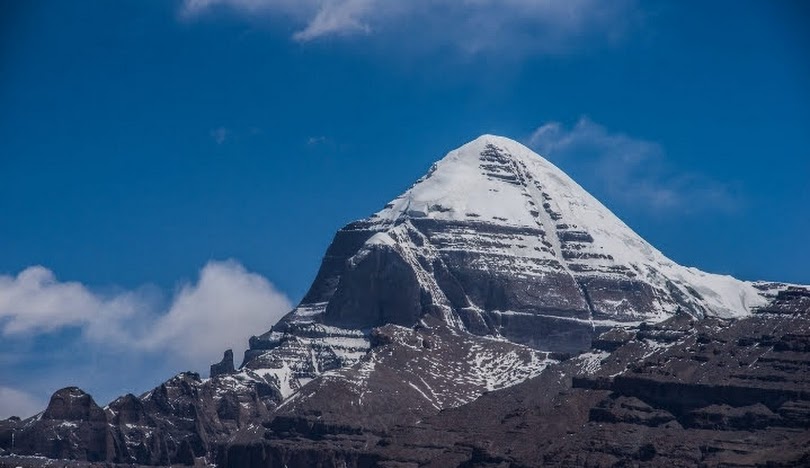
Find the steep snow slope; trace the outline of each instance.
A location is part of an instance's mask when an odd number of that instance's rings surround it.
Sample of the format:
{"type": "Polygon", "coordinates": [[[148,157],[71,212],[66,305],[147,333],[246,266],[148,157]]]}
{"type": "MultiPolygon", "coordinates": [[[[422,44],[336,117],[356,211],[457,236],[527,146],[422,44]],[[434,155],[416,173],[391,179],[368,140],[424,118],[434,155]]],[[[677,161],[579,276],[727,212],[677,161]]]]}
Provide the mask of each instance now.
{"type": "MultiPolygon", "coordinates": [[[[561,260],[561,264],[573,275],[595,272],[611,275],[617,271],[634,272],[641,279],[663,289],[667,289],[667,280],[671,281],[697,310],[709,315],[728,317],[749,314],[752,308],[764,305],[765,301],[753,284],[727,276],[706,273],[674,263],[638,235],[608,209],[557,167],[521,144],[507,138],[490,135],[484,135],[450,153],[432,167],[428,173],[406,192],[372,217],[380,221],[380,229],[409,218],[467,222],[476,221],[516,227],[539,228],[545,233],[542,237],[552,246],[533,251],[516,242],[503,249],[503,254],[521,258],[529,256],[561,260]],[[580,241],[587,245],[578,245],[571,241],[580,241]]],[[[654,304],[661,316],[674,312],[674,303],[660,302],[654,304]]],[[[377,241],[377,235],[369,243],[377,241]]]]}

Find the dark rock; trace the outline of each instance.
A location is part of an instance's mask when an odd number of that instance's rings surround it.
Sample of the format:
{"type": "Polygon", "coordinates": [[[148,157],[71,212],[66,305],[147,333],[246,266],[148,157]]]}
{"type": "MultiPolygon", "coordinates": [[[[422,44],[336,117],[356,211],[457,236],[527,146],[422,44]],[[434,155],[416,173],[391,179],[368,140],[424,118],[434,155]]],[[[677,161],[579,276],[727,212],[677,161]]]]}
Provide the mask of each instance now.
{"type": "Polygon", "coordinates": [[[326,309],[325,322],[355,328],[368,328],[388,323],[404,325],[413,325],[423,313],[422,294],[418,281],[414,272],[397,251],[387,246],[380,246],[371,249],[364,258],[344,272],[326,309]]]}
{"type": "Polygon", "coordinates": [[[790,286],[783,290],[779,291],[775,299],[769,303],[766,307],[759,309],[757,313],[788,314],[806,313],[810,308],[810,290],[802,287],[790,286]]]}
{"type": "Polygon", "coordinates": [[[234,363],[233,351],[229,349],[224,352],[223,359],[218,363],[212,364],[210,368],[210,377],[215,377],[217,376],[231,374],[235,372],[234,363]]]}
{"type": "Polygon", "coordinates": [[[47,407],[42,416],[43,419],[71,421],[81,421],[106,422],[106,418],[104,412],[93,400],[91,396],[80,389],[76,387],[67,387],[57,391],[53,394],[47,407]]]}
{"type": "Polygon", "coordinates": [[[676,419],[672,414],[666,411],[654,408],[641,400],[633,397],[617,396],[613,398],[605,399],[589,411],[589,420],[595,422],[623,423],[636,424],[654,427],[666,424],[676,419]]]}
{"type": "Polygon", "coordinates": [[[601,334],[595,339],[593,341],[592,345],[594,349],[610,352],[614,351],[631,340],[636,336],[634,332],[627,329],[619,328],[615,328],[601,334]]]}
{"type": "Polygon", "coordinates": [[[110,403],[109,408],[111,413],[113,414],[112,423],[116,425],[151,425],[151,419],[146,412],[140,399],[130,393],[110,403]]]}
{"type": "Polygon", "coordinates": [[[763,429],[775,425],[781,425],[781,418],[763,404],[757,404],[740,407],[735,407],[724,404],[720,404],[692,410],[682,419],[685,427],[716,430],[752,430],[763,429]]]}

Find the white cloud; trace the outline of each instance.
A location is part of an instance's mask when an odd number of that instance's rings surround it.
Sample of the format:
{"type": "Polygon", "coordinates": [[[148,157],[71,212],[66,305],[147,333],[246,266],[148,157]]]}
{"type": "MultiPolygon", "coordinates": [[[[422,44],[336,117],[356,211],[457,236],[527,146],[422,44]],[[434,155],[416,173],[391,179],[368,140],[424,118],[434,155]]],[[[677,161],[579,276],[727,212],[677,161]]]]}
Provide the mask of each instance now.
{"type": "Polygon", "coordinates": [[[210,132],[211,137],[218,145],[222,145],[229,137],[231,135],[231,131],[226,128],[222,127],[218,127],[210,132]]]}
{"type": "Polygon", "coordinates": [[[369,0],[185,0],[181,9],[181,15],[189,20],[218,9],[228,9],[250,19],[274,18],[292,22],[298,29],[292,36],[295,40],[304,42],[335,35],[400,33],[397,43],[402,46],[413,46],[418,43],[431,48],[450,46],[468,53],[485,52],[500,49],[547,52],[566,51],[586,36],[611,41],[620,36],[635,17],[635,0],[617,0],[606,2],[599,0],[412,0],[405,1],[369,0]]]}
{"type": "Polygon", "coordinates": [[[536,129],[528,140],[528,144],[540,153],[574,172],[580,172],[581,183],[603,193],[609,199],[633,208],[640,208],[659,213],[691,213],[709,211],[735,211],[739,205],[739,199],[728,184],[719,182],[699,173],[676,170],[666,156],[664,149],[657,143],[636,138],[620,133],[611,133],[604,127],[586,118],[581,118],[571,129],[558,122],[550,122],[536,129]]]}
{"type": "Polygon", "coordinates": [[[218,357],[225,348],[232,348],[236,356],[240,356],[246,348],[246,340],[250,335],[262,333],[268,329],[291,309],[290,301],[262,276],[247,272],[238,262],[212,262],[204,267],[196,284],[184,285],[177,294],[168,312],[155,321],[152,331],[141,339],[139,345],[147,349],[163,349],[195,368],[208,365],[213,357],[218,357]]]}
{"type": "Polygon", "coordinates": [[[316,146],[327,143],[329,141],[327,137],[323,136],[312,136],[307,139],[307,145],[310,146],[316,146]]]}
{"type": "Polygon", "coordinates": [[[0,386],[0,420],[13,416],[17,416],[23,418],[27,418],[44,409],[45,403],[22,391],[10,387],[0,386]]]}
{"type": "Polygon", "coordinates": [[[294,33],[293,38],[299,41],[307,41],[321,37],[336,34],[348,34],[360,32],[370,33],[371,28],[364,18],[368,18],[374,7],[374,0],[345,0],[339,1],[324,2],[303,30],[294,33]]]}
{"type": "Polygon", "coordinates": [[[79,327],[86,342],[112,347],[120,351],[165,353],[166,357],[183,368],[204,371],[211,362],[218,360],[224,348],[232,348],[237,357],[245,350],[249,336],[264,332],[291,308],[290,300],[263,277],[247,271],[235,261],[209,262],[201,271],[197,283],[182,285],[164,310],[157,309],[153,300],[141,290],[120,292],[112,295],[96,294],[80,283],[58,281],[50,270],[40,266],[30,267],[15,276],[0,276],[0,329],[5,336],[35,335],[68,327],[79,327]]]}
{"type": "Polygon", "coordinates": [[[32,332],[48,332],[67,326],[88,323],[92,320],[105,320],[111,315],[119,319],[128,318],[136,312],[137,300],[131,294],[123,294],[110,298],[102,298],[92,293],[79,283],[73,282],[58,282],[51,271],[41,266],[34,266],[26,269],[14,277],[0,275],[0,322],[4,335],[32,332]]]}

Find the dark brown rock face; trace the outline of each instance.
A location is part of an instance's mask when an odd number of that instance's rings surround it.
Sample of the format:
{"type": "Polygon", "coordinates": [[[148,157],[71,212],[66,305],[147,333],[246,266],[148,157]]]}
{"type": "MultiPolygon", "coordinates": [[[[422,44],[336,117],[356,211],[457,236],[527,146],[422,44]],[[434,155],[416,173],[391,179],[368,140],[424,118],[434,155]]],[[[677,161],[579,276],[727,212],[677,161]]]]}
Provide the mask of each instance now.
{"type": "Polygon", "coordinates": [[[215,377],[217,376],[231,374],[235,372],[233,351],[229,349],[224,352],[223,359],[218,363],[211,365],[210,370],[210,377],[215,377]]]}
{"type": "MultiPolygon", "coordinates": [[[[140,397],[128,395],[116,399],[105,410],[97,406],[90,396],[74,386],[55,392],[46,411],[26,420],[0,420],[0,446],[7,454],[40,455],[53,459],[140,465],[195,464],[197,460],[214,456],[217,445],[251,424],[267,419],[277,403],[272,393],[258,376],[242,375],[216,377],[203,382],[197,374],[185,373],[179,375],[140,397]]],[[[22,458],[14,462],[12,466],[39,466],[44,460],[22,458]]]]}
{"type": "Polygon", "coordinates": [[[10,453],[33,454],[46,454],[49,458],[62,459],[77,459],[91,461],[104,461],[115,453],[115,442],[113,433],[108,425],[104,411],[93,401],[92,397],[76,387],[67,387],[54,393],[46,410],[38,416],[24,421],[0,420],[0,443],[5,451],[10,453]]]}
{"type": "Polygon", "coordinates": [[[746,319],[696,321],[683,315],[658,325],[607,333],[599,339],[615,348],[612,353],[596,350],[551,366],[535,378],[515,386],[486,394],[471,403],[420,418],[417,423],[391,424],[382,429],[365,429],[350,422],[360,420],[350,416],[341,421],[333,415],[319,426],[305,423],[306,419],[279,416],[267,425],[262,444],[232,445],[220,454],[222,466],[238,466],[242,460],[251,459],[254,466],[275,466],[279,459],[294,466],[308,454],[317,453],[332,466],[362,466],[370,460],[377,466],[800,466],[810,463],[810,351],[795,352],[810,338],[810,308],[796,314],[766,312],[746,319]]]}
{"type": "Polygon", "coordinates": [[[43,419],[72,421],[81,421],[104,422],[106,419],[103,410],[93,401],[92,397],[77,387],[68,387],[58,391],[53,394],[47,407],[42,416],[43,419]]]}
{"type": "Polygon", "coordinates": [[[390,323],[408,326],[413,325],[423,314],[423,305],[422,294],[415,272],[396,250],[384,246],[372,250],[341,276],[335,294],[331,297],[324,315],[324,322],[350,328],[364,328],[390,323]]]}

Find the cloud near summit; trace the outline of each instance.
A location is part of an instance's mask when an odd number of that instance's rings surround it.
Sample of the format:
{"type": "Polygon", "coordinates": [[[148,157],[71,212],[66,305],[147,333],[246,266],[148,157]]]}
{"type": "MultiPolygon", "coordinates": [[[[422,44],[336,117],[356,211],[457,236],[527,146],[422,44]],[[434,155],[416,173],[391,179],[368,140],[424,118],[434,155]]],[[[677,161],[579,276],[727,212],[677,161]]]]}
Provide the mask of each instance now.
{"type": "Polygon", "coordinates": [[[583,116],[570,128],[559,122],[548,122],[537,128],[528,139],[527,144],[540,154],[572,172],[589,190],[593,190],[607,201],[615,202],[631,208],[643,210],[655,214],[677,213],[682,214],[692,214],[700,212],[734,212],[740,207],[741,201],[732,184],[721,182],[701,173],[677,169],[668,158],[665,149],[658,143],[612,131],[583,116]]]}
{"type": "Polygon", "coordinates": [[[229,10],[246,20],[273,20],[291,24],[295,31],[291,38],[301,43],[333,36],[361,35],[369,38],[387,36],[408,37],[405,43],[432,48],[452,47],[467,53],[477,53],[508,48],[513,51],[551,53],[564,52],[576,46],[583,39],[593,36],[608,42],[617,40],[637,15],[635,0],[618,0],[607,2],[596,0],[426,0],[399,1],[378,0],[184,0],[180,12],[181,18],[193,20],[217,11],[229,10]]]}

